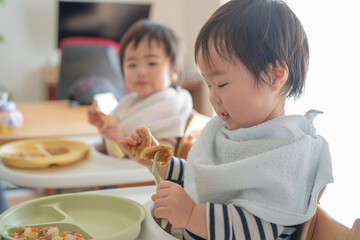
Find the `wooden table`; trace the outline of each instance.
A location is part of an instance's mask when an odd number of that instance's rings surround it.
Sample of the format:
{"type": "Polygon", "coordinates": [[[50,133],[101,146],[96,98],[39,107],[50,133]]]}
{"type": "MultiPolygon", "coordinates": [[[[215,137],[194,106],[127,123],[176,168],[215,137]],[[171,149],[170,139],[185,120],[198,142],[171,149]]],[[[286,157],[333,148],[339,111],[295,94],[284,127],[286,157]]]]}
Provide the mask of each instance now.
{"type": "Polygon", "coordinates": [[[24,125],[20,128],[16,128],[7,133],[0,134],[0,145],[8,142],[25,139],[48,137],[57,137],[78,136],[95,135],[99,133],[95,127],[88,123],[87,116],[87,106],[70,107],[68,100],[50,100],[52,101],[30,102],[16,102],[17,109],[22,112],[24,119],[24,125]]]}

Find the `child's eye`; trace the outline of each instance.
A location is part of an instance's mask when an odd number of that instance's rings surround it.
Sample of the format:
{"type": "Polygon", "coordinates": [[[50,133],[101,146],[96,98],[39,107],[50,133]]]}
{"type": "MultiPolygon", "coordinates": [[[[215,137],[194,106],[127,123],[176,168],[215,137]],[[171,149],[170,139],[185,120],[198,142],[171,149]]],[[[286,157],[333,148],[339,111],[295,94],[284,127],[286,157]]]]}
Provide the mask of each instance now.
{"type": "Polygon", "coordinates": [[[218,88],[221,88],[227,85],[229,83],[226,83],[218,85],[218,88]]]}
{"type": "Polygon", "coordinates": [[[158,64],[157,62],[149,62],[149,64],[148,62],[149,66],[154,66],[158,64]]]}
{"type": "Polygon", "coordinates": [[[130,68],[135,68],[136,66],[136,64],[128,64],[127,67],[130,68]]]}

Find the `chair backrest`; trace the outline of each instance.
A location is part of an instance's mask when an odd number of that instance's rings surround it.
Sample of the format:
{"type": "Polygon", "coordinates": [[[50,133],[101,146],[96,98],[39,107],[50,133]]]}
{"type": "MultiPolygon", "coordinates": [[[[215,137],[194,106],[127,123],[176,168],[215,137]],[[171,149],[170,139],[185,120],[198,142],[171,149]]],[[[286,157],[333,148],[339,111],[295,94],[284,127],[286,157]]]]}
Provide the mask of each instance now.
{"type": "MultiPolygon", "coordinates": [[[[292,240],[309,240],[314,230],[315,225],[317,218],[317,213],[315,213],[315,215],[301,226],[295,233],[292,237],[292,240]]],[[[326,185],[320,192],[318,196],[317,202],[319,205],[320,198],[321,200],[322,195],[326,188],[326,185]]]]}
{"type": "Polygon", "coordinates": [[[114,85],[113,93],[118,100],[125,95],[125,90],[122,72],[121,70],[118,56],[112,46],[90,45],[69,45],[64,48],[62,54],[57,93],[57,99],[69,99],[68,92],[69,88],[79,80],[89,77],[94,77],[106,79],[114,85]]]}
{"type": "Polygon", "coordinates": [[[119,54],[120,46],[119,44],[114,41],[110,39],[93,37],[69,37],[62,39],[59,44],[59,48],[62,52],[65,48],[65,47],[73,45],[89,45],[108,46],[113,48],[117,55],[119,54]]]}
{"type": "Polygon", "coordinates": [[[188,154],[192,146],[195,141],[199,136],[203,128],[210,119],[210,118],[204,115],[199,113],[195,110],[193,109],[186,126],[184,135],[183,137],[179,139],[176,149],[175,154],[175,156],[183,159],[187,159],[188,154]]]}
{"type": "Polygon", "coordinates": [[[360,219],[357,219],[354,223],[352,228],[350,229],[331,217],[319,206],[318,207],[316,213],[310,221],[312,226],[309,231],[302,233],[300,240],[360,240],[360,219]]]}

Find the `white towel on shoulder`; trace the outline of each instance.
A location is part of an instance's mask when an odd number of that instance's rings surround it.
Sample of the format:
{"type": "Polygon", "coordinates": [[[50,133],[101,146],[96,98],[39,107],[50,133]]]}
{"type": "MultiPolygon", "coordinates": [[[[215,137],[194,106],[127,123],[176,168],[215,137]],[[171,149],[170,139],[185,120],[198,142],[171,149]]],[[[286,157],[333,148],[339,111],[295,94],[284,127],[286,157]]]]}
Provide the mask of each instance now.
{"type": "Polygon", "coordinates": [[[201,203],[210,202],[227,204],[231,203],[244,208],[260,218],[273,223],[285,225],[293,225],[303,223],[312,217],[316,210],[318,195],[322,188],[333,181],[331,159],[328,144],[324,138],[316,134],[316,130],[311,121],[319,111],[311,110],[305,116],[297,115],[283,116],[250,128],[233,130],[226,129],[223,121],[217,116],[210,120],[193,146],[189,154],[185,174],[184,188],[194,200],[201,203]]]}

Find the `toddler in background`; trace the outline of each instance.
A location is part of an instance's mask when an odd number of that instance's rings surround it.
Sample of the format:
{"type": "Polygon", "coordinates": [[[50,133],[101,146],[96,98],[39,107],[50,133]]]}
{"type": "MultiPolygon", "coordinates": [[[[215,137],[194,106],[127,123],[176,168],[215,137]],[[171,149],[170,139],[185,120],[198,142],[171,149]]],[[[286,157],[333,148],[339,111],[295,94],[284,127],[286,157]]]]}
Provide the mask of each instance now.
{"type": "MultiPolygon", "coordinates": [[[[120,41],[120,62],[124,75],[125,84],[127,88],[131,93],[122,98],[117,107],[112,111],[111,115],[113,120],[105,124],[101,117],[101,113],[89,108],[88,113],[89,122],[97,127],[99,131],[106,139],[110,139],[118,143],[131,133],[140,125],[146,125],[152,132],[153,136],[157,138],[160,143],[170,145],[174,149],[179,138],[183,136],[186,124],[192,110],[192,98],[188,91],[176,85],[180,79],[179,48],[179,43],[173,31],[165,25],[149,20],[140,20],[129,28],[120,41]]],[[[107,140],[106,145],[107,151],[110,155],[114,155],[107,140]]]]}
{"type": "MultiPolygon", "coordinates": [[[[183,239],[289,239],[302,223],[306,222],[315,214],[319,193],[329,183],[333,182],[331,159],[328,144],[324,138],[316,134],[316,130],[312,122],[318,111],[312,110],[303,115],[285,115],[284,111],[286,98],[300,96],[303,91],[309,60],[308,40],[300,21],[287,5],[282,0],[232,0],[220,7],[205,24],[198,35],[195,46],[195,59],[209,89],[209,97],[216,114],[205,127],[189,153],[187,161],[173,157],[166,167],[157,167],[164,181],[160,182],[152,199],[154,203],[154,215],[159,218],[166,218],[175,227],[183,228],[183,239]]],[[[130,146],[138,144],[142,141],[137,131],[120,143],[127,152],[130,146]]],[[[141,160],[143,165],[152,163],[141,160]]]]}

